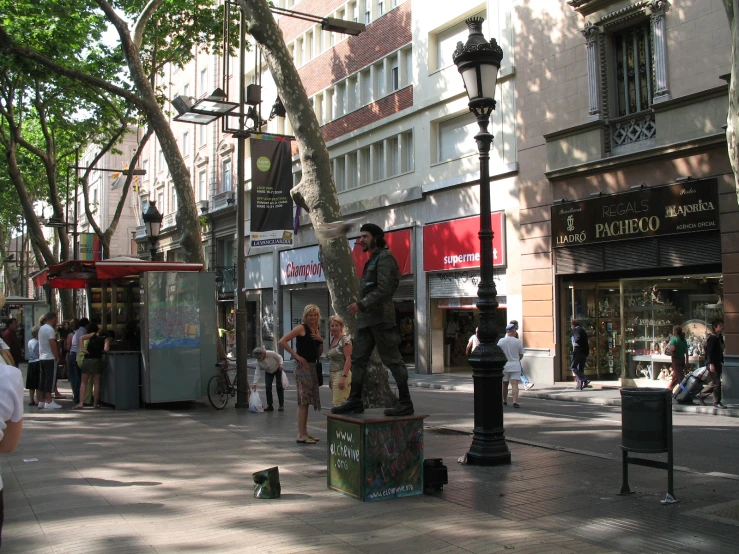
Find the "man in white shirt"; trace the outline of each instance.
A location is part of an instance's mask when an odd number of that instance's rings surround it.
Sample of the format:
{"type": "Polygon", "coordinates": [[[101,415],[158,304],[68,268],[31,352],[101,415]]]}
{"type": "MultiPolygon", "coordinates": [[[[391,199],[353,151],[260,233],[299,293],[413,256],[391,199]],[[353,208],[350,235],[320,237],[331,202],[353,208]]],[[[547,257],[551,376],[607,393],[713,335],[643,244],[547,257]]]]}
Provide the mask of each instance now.
{"type": "Polygon", "coordinates": [[[52,395],[55,389],[56,367],[61,362],[61,358],[56,340],[56,334],[55,327],[57,319],[57,313],[51,312],[46,315],[46,322],[40,329],[38,335],[39,349],[40,378],[38,391],[40,400],[38,403],[38,408],[55,409],[61,409],[60,405],[52,400],[52,395]]]}
{"type": "Polygon", "coordinates": [[[502,338],[498,341],[498,345],[503,351],[507,359],[503,373],[503,403],[507,406],[508,384],[510,380],[513,393],[513,408],[520,408],[518,401],[518,397],[519,389],[518,385],[521,378],[521,372],[522,368],[521,361],[524,355],[524,349],[522,341],[516,337],[516,331],[514,323],[506,325],[506,336],[502,338]]]}
{"type": "Polygon", "coordinates": [[[469,338],[465,353],[468,357],[480,344],[479,340],[478,335],[479,328],[476,328],[475,332],[476,333],[469,338]]]}
{"type": "MultiPolygon", "coordinates": [[[[23,399],[24,391],[22,377],[20,370],[14,367],[0,363],[0,454],[14,451],[20,439],[22,431],[23,405],[23,399]]],[[[3,483],[0,477],[0,541],[4,516],[3,489],[3,483]]]]}
{"type": "Polygon", "coordinates": [[[252,351],[257,361],[256,371],[254,375],[252,389],[256,391],[261,370],[265,371],[265,380],[267,407],[265,409],[266,412],[274,410],[273,406],[272,385],[275,378],[279,404],[278,411],[284,411],[284,390],[282,382],[283,362],[283,358],[278,354],[272,351],[269,351],[261,347],[257,347],[252,351]]]}

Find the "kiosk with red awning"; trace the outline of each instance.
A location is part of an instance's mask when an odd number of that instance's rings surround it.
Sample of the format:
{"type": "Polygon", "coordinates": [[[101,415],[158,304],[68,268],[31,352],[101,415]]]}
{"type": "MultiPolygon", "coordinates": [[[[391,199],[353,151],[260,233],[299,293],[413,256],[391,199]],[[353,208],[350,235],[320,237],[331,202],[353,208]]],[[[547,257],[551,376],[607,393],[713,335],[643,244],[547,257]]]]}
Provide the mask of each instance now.
{"type": "MultiPolygon", "coordinates": [[[[32,276],[35,286],[62,289],[80,289],[85,291],[86,313],[91,322],[96,322],[104,329],[112,329],[130,359],[135,352],[136,368],[125,370],[129,384],[136,377],[136,399],[138,404],[140,381],[140,400],[147,403],[199,400],[206,394],[206,382],[215,372],[217,330],[215,312],[215,278],[213,273],[203,271],[203,264],[148,261],[135,258],[122,257],[98,261],[73,260],[50,266],[32,276]]],[[[117,382],[121,386],[121,364],[115,364],[116,358],[125,353],[120,350],[106,354],[106,367],[101,385],[101,396],[117,382]]]]}

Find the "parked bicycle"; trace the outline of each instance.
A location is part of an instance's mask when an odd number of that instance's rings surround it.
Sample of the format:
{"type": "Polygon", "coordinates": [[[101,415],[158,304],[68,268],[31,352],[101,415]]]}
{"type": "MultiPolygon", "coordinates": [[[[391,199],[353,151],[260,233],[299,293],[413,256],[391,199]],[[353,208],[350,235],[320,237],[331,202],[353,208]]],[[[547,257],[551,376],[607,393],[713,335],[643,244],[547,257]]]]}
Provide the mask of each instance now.
{"type": "Polygon", "coordinates": [[[234,371],[233,383],[228,372],[233,370],[227,362],[222,364],[215,364],[218,369],[218,373],[210,378],[207,388],[207,392],[209,401],[214,408],[218,410],[224,409],[228,402],[229,398],[234,397],[239,392],[245,393],[248,396],[250,392],[248,389],[239,389],[238,376],[234,371]]]}

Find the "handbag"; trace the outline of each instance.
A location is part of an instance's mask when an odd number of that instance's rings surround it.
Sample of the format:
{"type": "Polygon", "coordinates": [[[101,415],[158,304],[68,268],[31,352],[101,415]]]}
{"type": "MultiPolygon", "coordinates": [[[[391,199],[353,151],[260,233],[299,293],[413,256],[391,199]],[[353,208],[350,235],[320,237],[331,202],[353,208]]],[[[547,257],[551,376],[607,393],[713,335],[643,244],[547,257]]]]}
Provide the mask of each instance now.
{"type": "Polygon", "coordinates": [[[316,377],[318,384],[319,387],[323,386],[324,382],[323,377],[323,373],[322,364],[320,360],[321,359],[317,359],[315,367],[316,367],[316,377]]]}
{"type": "Polygon", "coordinates": [[[289,386],[289,381],[286,372],[283,370],[281,370],[281,383],[284,390],[287,390],[289,386]]]}

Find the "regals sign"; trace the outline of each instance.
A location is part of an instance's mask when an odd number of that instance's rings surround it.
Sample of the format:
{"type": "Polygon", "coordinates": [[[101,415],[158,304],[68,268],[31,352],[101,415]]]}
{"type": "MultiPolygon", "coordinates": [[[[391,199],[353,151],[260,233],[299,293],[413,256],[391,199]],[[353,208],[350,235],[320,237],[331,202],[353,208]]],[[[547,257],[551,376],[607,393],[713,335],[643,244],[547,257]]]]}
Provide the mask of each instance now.
{"type": "Polygon", "coordinates": [[[657,187],[643,188],[625,193],[603,196],[577,202],[553,205],[551,210],[553,246],[557,248],[614,241],[719,229],[718,187],[716,178],[657,187]]]}

